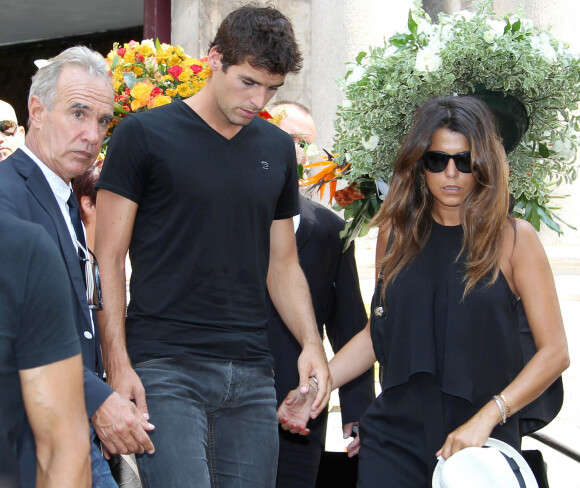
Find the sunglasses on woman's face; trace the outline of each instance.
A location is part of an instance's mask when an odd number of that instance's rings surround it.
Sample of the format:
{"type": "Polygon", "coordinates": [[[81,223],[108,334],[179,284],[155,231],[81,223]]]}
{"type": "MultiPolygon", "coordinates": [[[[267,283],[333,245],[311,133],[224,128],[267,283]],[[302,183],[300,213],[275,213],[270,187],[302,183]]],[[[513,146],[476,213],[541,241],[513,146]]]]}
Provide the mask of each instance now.
{"type": "Polygon", "coordinates": [[[446,169],[450,159],[453,159],[455,165],[458,170],[463,173],[469,173],[473,172],[471,165],[471,153],[468,151],[455,154],[448,154],[444,152],[436,151],[429,151],[423,156],[422,161],[424,168],[428,171],[434,173],[440,173],[446,169]]]}

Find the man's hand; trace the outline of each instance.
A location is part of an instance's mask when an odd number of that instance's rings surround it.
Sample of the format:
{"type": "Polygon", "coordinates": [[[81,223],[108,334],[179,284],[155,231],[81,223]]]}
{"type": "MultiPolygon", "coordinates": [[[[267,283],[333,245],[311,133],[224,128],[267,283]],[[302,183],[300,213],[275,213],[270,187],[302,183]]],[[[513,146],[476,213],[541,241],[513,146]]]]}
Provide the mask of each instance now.
{"type": "Polygon", "coordinates": [[[305,394],[301,393],[300,388],[297,388],[288,393],[287,397],[278,408],[278,420],[283,429],[295,434],[304,435],[308,435],[310,432],[306,426],[312,414],[312,404],[316,397],[316,393],[314,389],[310,387],[310,391],[305,394]]]}
{"type": "Polygon", "coordinates": [[[155,428],[132,402],[117,392],[113,392],[94,414],[91,419],[95,431],[102,443],[105,458],[109,459],[111,454],[122,454],[141,453],[145,451],[149,454],[154,453],[154,446],[147,433],[155,428]]]}
{"type": "Polygon", "coordinates": [[[130,400],[134,400],[137,407],[142,414],[145,420],[149,420],[148,410],[146,401],[145,390],[139,377],[131,366],[127,366],[122,369],[111,369],[108,373],[108,383],[114,390],[130,400]]]}
{"type": "Polygon", "coordinates": [[[310,389],[317,389],[316,397],[311,406],[310,418],[314,419],[320,414],[329,402],[332,388],[332,378],[329,370],[327,361],[321,341],[306,344],[298,360],[298,370],[300,377],[300,393],[303,395],[308,395],[310,389]],[[310,383],[314,382],[314,386],[310,383]]]}

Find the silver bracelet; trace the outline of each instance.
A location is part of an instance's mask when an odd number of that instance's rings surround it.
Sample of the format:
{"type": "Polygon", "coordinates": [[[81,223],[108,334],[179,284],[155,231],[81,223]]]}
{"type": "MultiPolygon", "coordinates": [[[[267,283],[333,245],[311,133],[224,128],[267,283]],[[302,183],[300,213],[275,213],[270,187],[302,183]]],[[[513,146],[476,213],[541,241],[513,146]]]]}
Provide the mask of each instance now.
{"type": "Polygon", "coordinates": [[[318,386],[318,382],[316,378],[314,377],[310,377],[309,380],[309,384],[310,386],[315,392],[317,394],[319,390],[318,386]]]}
{"type": "Polygon", "coordinates": [[[506,412],[503,404],[499,397],[496,395],[497,396],[493,396],[493,398],[498,406],[499,410],[500,410],[502,419],[500,423],[500,425],[501,425],[505,424],[507,419],[506,414],[506,412]]]}
{"type": "Polygon", "coordinates": [[[511,408],[504,394],[500,394],[499,397],[502,399],[507,411],[506,412],[506,416],[508,419],[511,415],[511,408]]]}

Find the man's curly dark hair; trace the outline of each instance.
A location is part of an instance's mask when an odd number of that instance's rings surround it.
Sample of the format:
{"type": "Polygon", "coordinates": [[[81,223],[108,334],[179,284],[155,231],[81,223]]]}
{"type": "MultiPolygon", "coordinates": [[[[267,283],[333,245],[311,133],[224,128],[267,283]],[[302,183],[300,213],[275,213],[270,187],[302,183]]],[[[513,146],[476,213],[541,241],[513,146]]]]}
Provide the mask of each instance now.
{"type": "Polygon", "coordinates": [[[224,72],[230,66],[247,62],[254,68],[264,69],[272,74],[298,73],[302,67],[302,55],[296,41],[291,21],[273,6],[261,7],[252,4],[244,6],[230,13],[223,21],[210,45],[210,50],[215,45],[222,56],[222,63],[224,72]]]}

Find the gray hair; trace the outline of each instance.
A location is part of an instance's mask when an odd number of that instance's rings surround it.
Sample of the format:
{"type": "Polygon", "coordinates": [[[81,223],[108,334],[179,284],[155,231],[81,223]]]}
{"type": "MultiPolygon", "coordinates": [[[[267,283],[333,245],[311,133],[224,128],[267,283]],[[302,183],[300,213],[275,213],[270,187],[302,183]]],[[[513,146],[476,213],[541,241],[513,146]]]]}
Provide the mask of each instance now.
{"type": "MultiPolygon", "coordinates": [[[[109,68],[107,63],[102,55],[84,46],[76,46],[67,49],[56,56],[48,60],[47,65],[39,69],[32,79],[28,100],[30,102],[31,96],[37,96],[42,102],[48,110],[52,110],[56,95],[56,87],[58,78],[63,68],[71,65],[79,67],[85,70],[89,75],[104,78],[110,81],[109,68]]],[[[111,90],[113,90],[112,83],[111,90]]]]}

